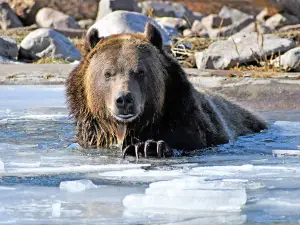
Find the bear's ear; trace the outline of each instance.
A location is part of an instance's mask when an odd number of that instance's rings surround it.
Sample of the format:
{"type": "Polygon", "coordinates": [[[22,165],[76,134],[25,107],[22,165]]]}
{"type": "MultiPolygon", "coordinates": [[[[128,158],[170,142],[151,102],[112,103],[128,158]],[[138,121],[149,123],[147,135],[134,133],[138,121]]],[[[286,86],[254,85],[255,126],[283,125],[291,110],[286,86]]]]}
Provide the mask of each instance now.
{"type": "Polygon", "coordinates": [[[161,50],[163,45],[163,42],[162,37],[160,32],[152,23],[148,22],[145,26],[145,29],[144,34],[147,40],[159,49],[161,50]]]}
{"type": "Polygon", "coordinates": [[[103,37],[99,37],[98,34],[98,30],[94,28],[87,34],[86,43],[87,41],[87,46],[88,50],[90,50],[94,48],[98,43],[100,41],[104,38],[103,37]]]}

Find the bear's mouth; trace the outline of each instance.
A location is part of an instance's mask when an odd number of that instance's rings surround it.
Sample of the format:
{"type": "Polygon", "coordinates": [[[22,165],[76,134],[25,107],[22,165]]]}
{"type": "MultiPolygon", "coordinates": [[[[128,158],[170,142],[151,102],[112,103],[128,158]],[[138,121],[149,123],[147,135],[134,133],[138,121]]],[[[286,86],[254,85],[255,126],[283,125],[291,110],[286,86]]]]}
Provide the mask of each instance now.
{"type": "Polygon", "coordinates": [[[131,122],[137,118],[139,116],[136,114],[117,114],[119,115],[114,115],[114,116],[117,120],[125,123],[130,122],[131,122]]]}

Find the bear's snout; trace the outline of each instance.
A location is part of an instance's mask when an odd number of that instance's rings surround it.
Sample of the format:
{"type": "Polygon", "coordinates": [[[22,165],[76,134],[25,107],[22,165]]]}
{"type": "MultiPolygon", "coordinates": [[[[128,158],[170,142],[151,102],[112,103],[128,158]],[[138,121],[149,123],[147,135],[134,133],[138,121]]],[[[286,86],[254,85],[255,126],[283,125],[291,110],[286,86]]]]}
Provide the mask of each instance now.
{"type": "Polygon", "coordinates": [[[115,116],[116,116],[118,120],[120,120],[124,122],[133,120],[137,115],[138,113],[136,109],[136,104],[134,95],[130,92],[120,92],[116,95],[115,102],[115,116]]]}

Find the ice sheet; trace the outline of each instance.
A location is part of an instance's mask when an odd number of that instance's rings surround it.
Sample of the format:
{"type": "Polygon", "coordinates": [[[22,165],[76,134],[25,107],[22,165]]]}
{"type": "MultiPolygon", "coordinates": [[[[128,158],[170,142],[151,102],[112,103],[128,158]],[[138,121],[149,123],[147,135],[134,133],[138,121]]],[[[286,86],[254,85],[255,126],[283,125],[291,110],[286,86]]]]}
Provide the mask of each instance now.
{"type": "Polygon", "coordinates": [[[83,150],[76,143],[74,122],[68,116],[63,86],[1,86],[0,91],[0,203],[0,224],[64,224],[68,225],[83,224],[234,224],[297,224],[300,220],[299,210],[300,188],[300,167],[298,151],[300,147],[300,111],[288,111],[268,112],[264,113],[269,119],[269,129],[261,133],[241,137],[234,141],[205,152],[201,151],[192,156],[167,159],[141,159],[138,164],[127,159],[123,160],[118,152],[112,154],[106,149],[83,150]],[[79,190],[73,182],[88,180],[98,187],[87,189],[90,184],[84,184],[81,192],[69,192],[79,190]],[[67,184],[68,191],[60,190],[60,184],[67,184]],[[128,203],[127,207],[123,207],[123,201],[128,203]]]}

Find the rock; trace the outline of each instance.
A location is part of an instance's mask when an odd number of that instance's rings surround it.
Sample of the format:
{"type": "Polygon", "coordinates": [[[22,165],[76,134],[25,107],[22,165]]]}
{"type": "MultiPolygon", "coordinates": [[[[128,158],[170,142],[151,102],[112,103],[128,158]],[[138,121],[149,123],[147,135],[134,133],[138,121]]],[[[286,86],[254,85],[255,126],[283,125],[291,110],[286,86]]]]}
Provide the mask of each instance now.
{"type": "Polygon", "coordinates": [[[211,44],[207,49],[202,52],[195,53],[196,63],[198,69],[228,69],[238,65],[250,63],[265,56],[267,57],[274,53],[278,53],[279,51],[283,53],[295,47],[296,43],[293,41],[288,39],[284,39],[272,34],[260,35],[254,32],[255,33],[243,34],[234,36],[236,37],[231,37],[226,40],[217,41],[211,44]]]}
{"type": "Polygon", "coordinates": [[[78,21],[78,23],[82,30],[83,29],[87,29],[95,23],[95,21],[91,19],[84,19],[86,20],[82,20],[78,21]]]}
{"type": "Polygon", "coordinates": [[[191,30],[194,32],[199,32],[203,30],[204,29],[205,29],[201,21],[199,20],[195,20],[192,25],[191,30]]]}
{"type": "Polygon", "coordinates": [[[291,25],[285,26],[279,29],[280,32],[284,32],[295,31],[300,31],[300,24],[295,24],[297,25],[291,25]]]}
{"type": "Polygon", "coordinates": [[[25,64],[22,62],[20,62],[16,60],[7,58],[2,56],[0,56],[0,64],[25,64]]]}
{"type": "Polygon", "coordinates": [[[23,25],[22,23],[17,16],[6,2],[0,2],[0,28],[4,30],[9,29],[7,28],[12,28],[23,27],[23,25]]]}
{"type": "Polygon", "coordinates": [[[167,32],[163,29],[160,26],[156,21],[140,13],[135,12],[121,11],[116,11],[107,15],[98,21],[88,29],[87,36],[92,29],[98,29],[98,37],[104,37],[115,34],[126,33],[131,33],[144,32],[145,24],[150,21],[153,25],[159,29],[161,33],[163,38],[164,44],[172,44],[171,40],[167,32]]]}
{"type": "Polygon", "coordinates": [[[258,20],[260,22],[264,22],[272,16],[276,14],[277,12],[277,10],[275,10],[272,8],[265,8],[256,16],[256,20],[258,20]]]}
{"type": "Polygon", "coordinates": [[[254,22],[253,22],[239,32],[231,36],[240,35],[241,33],[244,34],[254,32],[258,32],[260,34],[266,34],[271,33],[274,31],[271,28],[262,23],[258,21],[254,22]]]}
{"type": "Polygon", "coordinates": [[[222,18],[231,18],[232,22],[235,23],[241,21],[243,21],[249,18],[252,18],[252,16],[243,12],[240,11],[236,9],[231,8],[224,6],[221,10],[218,15],[222,18]]]}
{"type": "Polygon", "coordinates": [[[266,20],[265,24],[271,28],[271,29],[275,30],[287,25],[292,25],[300,23],[300,20],[296,17],[290,14],[286,13],[280,14],[278,13],[266,20]]]}
{"type": "Polygon", "coordinates": [[[287,12],[291,14],[292,14],[300,19],[300,0],[267,0],[270,6],[271,4],[273,8],[274,7],[278,9],[278,11],[282,11],[287,12]]]}
{"type": "Polygon", "coordinates": [[[144,1],[139,3],[139,7],[142,8],[142,12],[144,15],[148,15],[150,11],[154,16],[159,17],[173,17],[186,19],[191,25],[197,18],[197,20],[200,20],[204,17],[199,13],[195,13],[191,11],[185,6],[182,4],[176,3],[169,1],[144,1]]]}
{"type": "Polygon", "coordinates": [[[71,28],[74,29],[80,29],[80,27],[76,21],[72,17],[65,14],[56,10],[49,8],[43,8],[38,11],[38,12],[36,16],[36,23],[41,27],[46,28],[65,29],[71,28]]]}
{"type": "Polygon", "coordinates": [[[45,0],[8,0],[10,5],[21,19],[25,25],[30,25],[35,23],[35,17],[37,13],[40,9],[44,7],[48,7],[54,9],[71,16],[77,20],[86,19],[95,19],[97,15],[98,8],[98,4],[99,0],[53,0],[49,1],[45,0]]]}
{"type": "Polygon", "coordinates": [[[234,34],[239,32],[248,26],[255,21],[253,17],[250,17],[243,19],[233,23],[232,25],[218,29],[212,29],[208,30],[208,34],[210,38],[224,37],[228,37],[234,34]]]}
{"type": "Polygon", "coordinates": [[[223,37],[227,37],[239,32],[243,29],[245,28],[255,21],[253,16],[250,15],[242,12],[238,10],[234,9],[224,6],[221,10],[218,15],[219,17],[224,18],[231,19],[232,23],[231,25],[224,27],[216,29],[209,29],[208,32],[210,38],[223,37]]]}
{"type": "Polygon", "coordinates": [[[184,37],[188,37],[197,36],[197,32],[194,32],[190,29],[186,29],[183,31],[183,35],[184,37]]]}
{"type": "Polygon", "coordinates": [[[183,30],[188,27],[188,26],[187,22],[183,19],[179,18],[167,17],[162,17],[160,18],[155,18],[155,21],[169,33],[169,35],[174,36],[179,36],[182,31],[183,30]]]}
{"type": "Polygon", "coordinates": [[[232,19],[229,17],[223,18],[218,15],[212,14],[211,15],[204,17],[201,22],[202,24],[207,30],[212,29],[223,27],[224,27],[228,26],[232,24],[232,19]]]}
{"type": "Polygon", "coordinates": [[[136,2],[136,0],[100,0],[99,5],[97,17],[97,21],[103,17],[107,15],[112,12],[119,10],[129,11],[136,12],[140,12],[140,8],[138,6],[136,2]]]}
{"type": "Polygon", "coordinates": [[[276,67],[287,69],[300,70],[300,47],[298,47],[290,50],[284,54],[271,61],[271,64],[275,66],[276,67]]]}
{"type": "Polygon", "coordinates": [[[18,46],[16,40],[13,39],[7,36],[0,36],[0,56],[2,56],[9,59],[16,59],[18,55],[18,46]]]}
{"type": "Polygon", "coordinates": [[[28,34],[23,40],[20,45],[19,58],[31,60],[35,60],[41,58],[55,58],[64,59],[70,61],[80,60],[81,55],[78,49],[70,42],[68,38],[57,32],[53,30],[46,28],[40,28],[28,34]]]}

